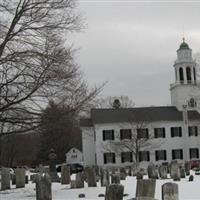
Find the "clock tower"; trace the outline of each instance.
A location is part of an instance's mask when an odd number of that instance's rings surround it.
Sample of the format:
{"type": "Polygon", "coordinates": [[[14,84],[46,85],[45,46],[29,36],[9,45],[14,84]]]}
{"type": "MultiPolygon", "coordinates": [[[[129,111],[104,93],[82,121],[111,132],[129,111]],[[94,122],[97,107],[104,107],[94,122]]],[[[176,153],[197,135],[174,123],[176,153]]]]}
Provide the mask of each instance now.
{"type": "Polygon", "coordinates": [[[177,51],[177,58],[174,64],[175,77],[175,81],[174,83],[170,85],[171,97],[171,105],[177,107],[178,110],[183,110],[183,106],[187,106],[188,111],[189,110],[196,110],[198,107],[198,100],[200,97],[200,89],[197,85],[196,74],[196,63],[194,59],[192,57],[192,50],[190,49],[188,44],[186,43],[184,38],[183,37],[183,42],[181,43],[179,48],[177,51]]]}

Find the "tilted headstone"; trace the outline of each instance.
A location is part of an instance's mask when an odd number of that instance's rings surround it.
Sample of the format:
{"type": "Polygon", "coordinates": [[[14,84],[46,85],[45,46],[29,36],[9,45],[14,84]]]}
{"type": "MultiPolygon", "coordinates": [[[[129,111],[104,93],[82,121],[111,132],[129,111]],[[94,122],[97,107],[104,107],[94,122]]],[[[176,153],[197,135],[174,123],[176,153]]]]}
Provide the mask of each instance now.
{"type": "Polygon", "coordinates": [[[1,190],[5,190],[10,189],[10,169],[8,168],[2,168],[1,177],[1,190]]]}
{"type": "Polygon", "coordinates": [[[101,182],[101,186],[104,187],[110,184],[110,178],[109,171],[107,169],[103,169],[103,167],[100,171],[100,175],[101,179],[100,178],[101,182]]]}
{"type": "Polygon", "coordinates": [[[139,171],[140,172],[137,172],[136,177],[137,181],[139,179],[143,179],[143,173],[139,171]]]}
{"type": "Polygon", "coordinates": [[[46,174],[38,174],[36,180],[36,200],[52,200],[52,196],[51,183],[51,179],[49,175],[50,174],[44,173],[46,174]]]}
{"type": "Polygon", "coordinates": [[[61,167],[61,184],[70,184],[70,179],[71,181],[70,174],[70,166],[66,165],[68,164],[63,164],[61,167]]]}
{"type": "Polygon", "coordinates": [[[25,169],[23,168],[18,168],[15,170],[16,178],[16,188],[21,188],[25,187],[25,169]]]}
{"type": "Polygon", "coordinates": [[[167,179],[167,169],[168,171],[167,166],[165,166],[161,165],[160,167],[159,165],[159,175],[161,179],[167,179]]]}
{"type": "Polygon", "coordinates": [[[162,185],[162,200],[177,200],[179,199],[178,190],[178,184],[174,183],[169,183],[171,182],[167,183],[166,183],[162,185]]]}
{"type": "Polygon", "coordinates": [[[92,167],[87,167],[86,166],[85,171],[87,177],[88,187],[96,187],[97,186],[96,182],[96,178],[95,169],[92,167]]]}
{"type": "Polygon", "coordinates": [[[84,177],[83,172],[78,172],[76,175],[76,188],[84,188],[84,177]]]}
{"type": "Polygon", "coordinates": [[[120,175],[118,174],[112,174],[111,177],[111,183],[114,184],[120,184],[120,175]]]}
{"type": "Polygon", "coordinates": [[[154,179],[145,179],[143,180],[137,180],[136,193],[136,197],[147,197],[154,198],[155,194],[156,180],[154,179]]]}
{"type": "Polygon", "coordinates": [[[112,184],[110,185],[109,185],[106,187],[105,200],[123,200],[124,186],[119,184],[112,184]]]}

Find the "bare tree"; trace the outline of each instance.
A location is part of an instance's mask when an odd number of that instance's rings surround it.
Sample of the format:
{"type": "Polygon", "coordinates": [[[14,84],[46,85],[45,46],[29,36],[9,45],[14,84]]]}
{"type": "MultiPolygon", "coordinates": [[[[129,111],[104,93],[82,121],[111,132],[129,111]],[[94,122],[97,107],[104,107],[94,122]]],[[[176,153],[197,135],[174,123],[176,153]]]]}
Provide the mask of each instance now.
{"type": "Polygon", "coordinates": [[[159,147],[161,144],[160,142],[155,144],[152,141],[154,138],[153,132],[149,131],[150,126],[152,130],[152,127],[150,123],[149,124],[147,120],[139,120],[133,115],[130,120],[126,123],[118,125],[120,126],[121,131],[124,131],[124,137],[122,136],[122,132],[116,132],[114,140],[109,140],[105,143],[102,143],[102,145],[103,149],[109,152],[114,152],[118,155],[121,155],[121,152],[131,152],[131,159],[133,155],[133,161],[135,165],[135,167],[139,167],[140,157],[140,152],[143,151],[148,151],[155,148],[159,147]]]}
{"type": "Polygon", "coordinates": [[[66,48],[64,38],[68,32],[80,30],[81,24],[80,16],[75,13],[75,1],[71,0],[0,0],[0,120],[1,132],[0,137],[5,134],[18,133],[32,130],[38,127],[42,109],[50,99],[70,105],[70,108],[75,111],[79,111],[84,105],[94,97],[99,90],[95,88],[89,91],[78,67],[73,60],[73,51],[71,47],[66,48]]]}

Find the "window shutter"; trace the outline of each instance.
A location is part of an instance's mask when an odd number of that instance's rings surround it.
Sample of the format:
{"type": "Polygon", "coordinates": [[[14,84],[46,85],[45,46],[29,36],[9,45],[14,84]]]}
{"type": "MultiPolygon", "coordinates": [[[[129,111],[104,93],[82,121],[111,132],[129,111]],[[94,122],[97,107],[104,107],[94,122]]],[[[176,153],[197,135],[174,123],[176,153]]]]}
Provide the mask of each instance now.
{"type": "Polygon", "coordinates": [[[103,141],[105,141],[105,130],[103,130],[103,141]]]}
{"type": "Polygon", "coordinates": [[[191,136],[191,129],[192,128],[188,127],[188,135],[191,136]]]}
{"type": "Polygon", "coordinates": [[[149,139],[149,136],[148,129],[146,129],[146,138],[149,139]]]}
{"type": "Polygon", "coordinates": [[[139,162],[143,161],[142,160],[142,152],[139,152],[139,162]]]}
{"type": "Polygon", "coordinates": [[[154,128],[154,138],[157,138],[157,130],[158,129],[154,128]]]}
{"type": "Polygon", "coordinates": [[[164,160],[167,160],[166,151],[165,149],[164,152],[164,160]]]}
{"type": "Polygon", "coordinates": [[[123,140],[123,132],[120,128],[120,140],[123,140]]]}
{"type": "Polygon", "coordinates": [[[130,162],[133,162],[133,159],[132,152],[130,152],[130,162]]]}
{"type": "Polygon", "coordinates": [[[112,154],[113,159],[113,163],[115,163],[115,153],[112,154]]]}
{"type": "Polygon", "coordinates": [[[183,159],[183,150],[181,148],[180,152],[181,150],[181,159],[183,159]]]}
{"type": "Polygon", "coordinates": [[[172,151],[172,158],[174,161],[175,158],[175,154],[173,149],[172,151]]]}
{"type": "Polygon", "coordinates": [[[147,161],[150,161],[150,154],[148,150],[147,153],[147,161]]]}
{"type": "Polygon", "coordinates": [[[199,149],[197,148],[196,150],[197,154],[197,158],[199,158],[199,149]]]}
{"type": "Polygon", "coordinates": [[[165,135],[165,128],[163,128],[163,138],[167,137],[165,135]]]}
{"type": "Polygon", "coordinates": [[[156,159],[154,160],[158,161],[158,151],[155,151],[155,157],[156,159]]]}
{"type": "Polygon", "coordinates": [[[122,151],[121,156],[121,162],[124,163],[124,156],[122,151]]]}
{"type": "Polygon", "coordinates": [[[112,130],[112,140],[114,140],[114,130],[112,130]]]}
{"type": "Polygon", "coordinates": [[[195,136],[198,136],[198,129],[196,125],[195,128],[195,136]]]}
{"type": "Polygon", "coordinates": [[[174,129],[175,128],[171,127],[171,137],[174,137],[174,129]]]}
{"type": "Polygon", "coordinates": [[[106,154],[104,152],[104,164],[106,164],[107,163],[106,154]]]}
{"type": "Polygon", "coordinates": [[[179,127],[179,137],[182,137],[182,129],[183,128],[179,127]]]}

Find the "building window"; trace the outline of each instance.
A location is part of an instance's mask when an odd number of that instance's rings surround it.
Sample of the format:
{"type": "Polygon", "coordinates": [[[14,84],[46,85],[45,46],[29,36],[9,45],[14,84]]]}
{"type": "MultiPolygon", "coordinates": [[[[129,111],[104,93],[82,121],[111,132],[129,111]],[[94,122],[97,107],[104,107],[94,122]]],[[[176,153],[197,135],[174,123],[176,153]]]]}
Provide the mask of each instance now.
{"type": "Polygon", "coordinates": [[[115,163],[115,153],[108,152],[110,153],[104,153],[104,164],[111,163],[115,163]]]}
{"type": "Polygon", "coordinates": [[[114,140],[114,130],[103,130],[103,141],[108,140],[114,140]]]}
{"type": "Polygon", "coordinates": [[[127,162],[133,162],[133,159],[132,152],[122,152],[121,155],[121,161],[122,163],[127,162]]]}
{"type": "Polygon", "coordinates": [[[137,138],[140,139],[144,138],[147,139],[149,138],[148,129],[146,128],[139,128],[141,129],[137,129],[137,138]]]}
{"type": "Polygon", "coordinates": [[[132,134],[131,129],[120,129],[120,138],[121,140],[126,139],[131,139],[132,138],[132,134]]]}
{"type": "Polygon", "coordinates": [[[165,128],[154,128],[154,137],[157,138],[165,138],[165,128]]]}
{"type": "Polygon", "coordinates": [[[197,148],[191,148],[189,149],[190,155],[190,159],[194,159],[199,158],[199,149],[197,148]]]}
{"type": "Polygon", "coordinates": [[[196,71],[194,67],[193,70],[194,81],[196,81],[196,71]]]}
{"type": "Polygon", "coordinates": [[[173,161],[175,159],[183,159],[183,150],[181,149],[176,149],[172,150],[172,157],[173,161]]]}
{"type": "Polygon", "coordinates": [[[166,156],[166,150],[158,150],[156,151],[155,152],[155,159],[156,161],[161,160],[166,160],[167,159],[166,156]]]}
{"type": "Polygon", "coordinates": [[[189,126],[188,128],[188,132],[189,136],[198,136],[198,130],[197,126],[189,126]]]}
{"type": "Polygon", "coordinates": [[[171,127],[171,137],[182,137],[182,128],[180,127],[171,127]]]}
{"type": "Polygon", "coordinates": [[[139,159],[140,163],[142,161],[150,161],[150,156],[149,151],[139,151],[139,159]]]}

